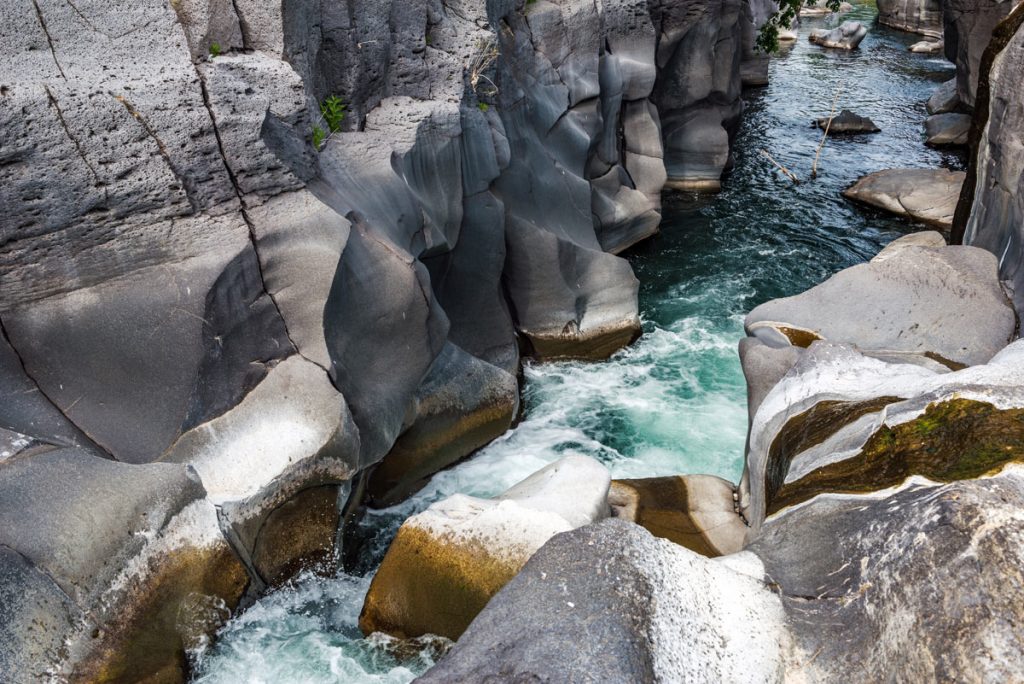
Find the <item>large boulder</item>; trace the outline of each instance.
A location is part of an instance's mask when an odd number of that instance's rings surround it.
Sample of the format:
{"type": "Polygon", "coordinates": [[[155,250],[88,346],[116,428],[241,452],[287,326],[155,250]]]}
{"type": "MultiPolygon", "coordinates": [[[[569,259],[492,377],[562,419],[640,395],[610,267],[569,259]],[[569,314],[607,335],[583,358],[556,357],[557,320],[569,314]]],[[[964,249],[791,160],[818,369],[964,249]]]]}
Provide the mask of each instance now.
{"type": "Polygon", "coordinates": [[[842,192],[844,197],[917,221],[936,226],[947,231],[951,228],[957,203],[965,177],[964,172],[941,169],[888,169],[866,175],[842,192]]]}
{"type": "Polygon", "coordinates": [[[445,658],[418,680],[424,684],[459,681],[611,682],[686,681],[781,681],[785,673],[786,641],[781,598],[767,585],[759,559],[747,553],[712,560],[667,541],[657,539],[635,524],[611,520],[553,537],[491,601],[445,658]]]}
{"type": "Polygon", "coordinates": [[[959,95],[957,91],[957,80],[954,78],[945,82],[938,87],[926,103],[926,109],[929,115],[948,113],[956,111],[960,106],[959,95]]]}
{"type": "Polygon", "coordinates": [[[801,294],[764,303],[748,313],[745,324],[748,334],[770,345],[807,347],[817,339],[851,344],[865,352],[904,358],[909,362],[926,364],[937,363],[953,369],[987,362],[1015,336],[1016,315],[999,282],[996,261],[988,252],[975,248],[912,244],[896,241],[869,262],[843,270],[825,282],[801,294]]]}
{"type": "Polygon", "coordinates": [[[809,34],[808,38],[811,42],[827,48],[851,50],[857,48],[867,33],[867,28],[858,21],[847,21],[833,29],[815,29],[809,34]]]}
{"type": "Polygon", "coordinates": [[[966,146],[971,125],[971,116],[960,113],[945,113],[929,116],[925,121],[925,131],[927,144],[937,147],[960,146],[966,146]]]}
{"type": "Polygon", "coordinates": [[[456,494],[407,519],[401,526],[370,586],[358,623],[365,634],[381,631],[400,637],[415,637],[430,633],[457,639],[488,602],[550,537],[609,516],[607,497],[611,477],[606,468],[586,456],[566,457],[542,469],[493,500],[456,494]]]}

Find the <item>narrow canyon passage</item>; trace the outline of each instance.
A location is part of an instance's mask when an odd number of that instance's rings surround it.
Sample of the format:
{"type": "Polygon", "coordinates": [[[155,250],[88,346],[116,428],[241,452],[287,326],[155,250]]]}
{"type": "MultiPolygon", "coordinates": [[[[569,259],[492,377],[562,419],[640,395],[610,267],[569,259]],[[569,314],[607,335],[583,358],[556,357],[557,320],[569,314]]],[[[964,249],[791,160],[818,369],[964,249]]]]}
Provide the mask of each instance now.
{"type": "MultiPolygon", "coordinates": [[[[455,492],[492,497],[556,458],[575,453],[591,455],[609,466],[614,477],[643,477],[684,473],[709,473],[737,482],[741,474],[747,416],[745,386],[736,350],[745,313],[766,300],[800,293],[836,272],[873,256],[884,244],[914,228],[907,223],[848,203],[839,193],[861,175],[893,166],[963,168],[961,157],[925,147],[921,133],[925,101],[939,83],[952,77],[953,66],[939,57],[910,53],[906,48],[920,38],[874,25],[857,51],[827,51],[806,41],[809,29],[839,23],[834,19],[804,19],[798,42],[771,61],[771,85],[745,93],[746,109],[735,146],[735,167],[718,195],[703,197],[667,194],[661,233],[627,254],[641,283],[642,338],[607,362],[530,364],[525,370],[524,419],[517,427],[461,465],[439,474],[414,498],[390,509],[368,512],[362,526],[367,540],[358,572],[328,579],[307,575],[265,597],[222,629],[217,642],[197,656],[197,682],[407,682],[427,668],[446,645],[440,640],[396,641],[380,635],[363,640],[356,623],[371,576],[399,525],[406,517],[455,492]],[[869,117],[883,130],[875,135],[830,139],[822,154],[818,179],[808,178],[821,132],[809,127],[811,119],[826,115],[838,90],[839,106],[869,117]],[[762,149],[800,176],[801,185],[791,185],[761,153],[762,149]]],[[[860,4],[843,18],[871,23],[876,12],[874,4],[860,4]]]]}

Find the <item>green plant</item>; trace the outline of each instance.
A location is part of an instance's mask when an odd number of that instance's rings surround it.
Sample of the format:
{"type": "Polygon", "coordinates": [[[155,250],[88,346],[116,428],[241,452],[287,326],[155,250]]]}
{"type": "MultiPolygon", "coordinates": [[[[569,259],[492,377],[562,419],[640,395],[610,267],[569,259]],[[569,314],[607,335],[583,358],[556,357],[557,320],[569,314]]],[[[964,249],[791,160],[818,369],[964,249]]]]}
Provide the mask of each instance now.
{"type": "Polygon", "coordinates": [[[312,144],[318,152],[321,148],[326,136],[324,129],[319,126],[314,126],[312,133],[312,144]]]}
{"type": "MultiPolygon", "coordinates": [[[[765,23],[761,28],[755,44],[757,49],[769,54],[777,52],[779,47],[778,36],[780,28],[789,28],[801,9],[804,5],[813,6],[818,4],[817,0],[780,0],[779,8],[765,23]]],[[[824,5],[833,12],[839,12],[841,0],[825,0],[824,5]]]]}
{"type": "Polygon", "coordinates": [[[321,113],[328,127],[329,131],[333,133],[339,131],[341,124],[344,119],[346,106],[340,98],[335,95],[331,95],[322,102],[320,106],[321,113]]]}
{"type": "Polygon", "coordinates": [[[222,53],[222,49],[219,43],[215,42],[210,45],[210,56],[214,58],[218,56],[222,53]]]}
{"type": "Polygon", "coordinates": [[[479,102],[478,105],[479,110],[486,113],[489,109],[489,105],[488,104],[484,102],[479,102]]]}

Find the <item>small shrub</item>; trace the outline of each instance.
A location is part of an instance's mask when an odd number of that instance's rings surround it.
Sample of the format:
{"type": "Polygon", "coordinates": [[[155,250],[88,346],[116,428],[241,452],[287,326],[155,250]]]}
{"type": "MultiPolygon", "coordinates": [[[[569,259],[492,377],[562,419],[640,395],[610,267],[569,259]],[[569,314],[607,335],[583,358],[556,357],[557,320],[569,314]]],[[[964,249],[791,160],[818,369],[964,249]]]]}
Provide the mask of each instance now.
{"type": "Polygon", "coordinates": [[[210,46],[210,55],[212,59],[218,56],[222,53],[222,49],[219,43],[214,42],[210,46]]]}
{"type": "Polygon", "coordinates": [[[328,127],[329,131],[333,133],[339,131],[341,124],[344,119],[346,106],[340,98],[335,95],[331,95],[321,103],[320,108],[321,113],[328,127]]]}
{"type": "Polygon", "coordinates": [[[319,126],[314,126],[312,133],[312,143],[315,149],[319,151],[323,145],[326,135],[324,129],[319,126]]]}
{"type": "Polygon", "coordinates": [[[478,105],[479,110],[486,113],[489,109],[489,105],[488,104],[484,102],[479,102],[478,105]]]}

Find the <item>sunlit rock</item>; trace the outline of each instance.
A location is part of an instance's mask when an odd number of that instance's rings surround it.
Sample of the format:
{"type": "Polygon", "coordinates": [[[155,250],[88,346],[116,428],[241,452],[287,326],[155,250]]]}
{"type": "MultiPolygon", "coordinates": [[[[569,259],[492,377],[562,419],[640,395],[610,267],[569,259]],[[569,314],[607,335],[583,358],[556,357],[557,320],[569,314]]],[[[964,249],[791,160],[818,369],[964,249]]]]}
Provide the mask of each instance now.
{"type": "Polygon", "coordinates": [[[917,221],[936,226],[948,231],[951,225],[965,175],[963,171],[950,171],[943,169],[887,169],[864,176],[842,193],[844,197],[917,221]]]}
{"type": "Polygon", "coordinates": [[[407,638],[431,633],[457,639],[492,596],[498,592],[551,536],[608,517],[607,499],[610,477],[605,467],[587,457],[566,457],[544,468],[495,499],[481,499],[457,494],[432,505],[425,511],[408,519],[401,527],[371,584],[360,618],[360,627],[365,634],[380,631],[407,638]]]}
{"type": "Polygon", "coordinates": [[[739,551],[742,547],[747,528],[737,512],[734,485],[720,478],[706,475],[687,475],[680,476],[612,481],[609,502],[615,517],[639,524],[657,537],[667,539],[708,557],[715,557],[739,551]]]}

